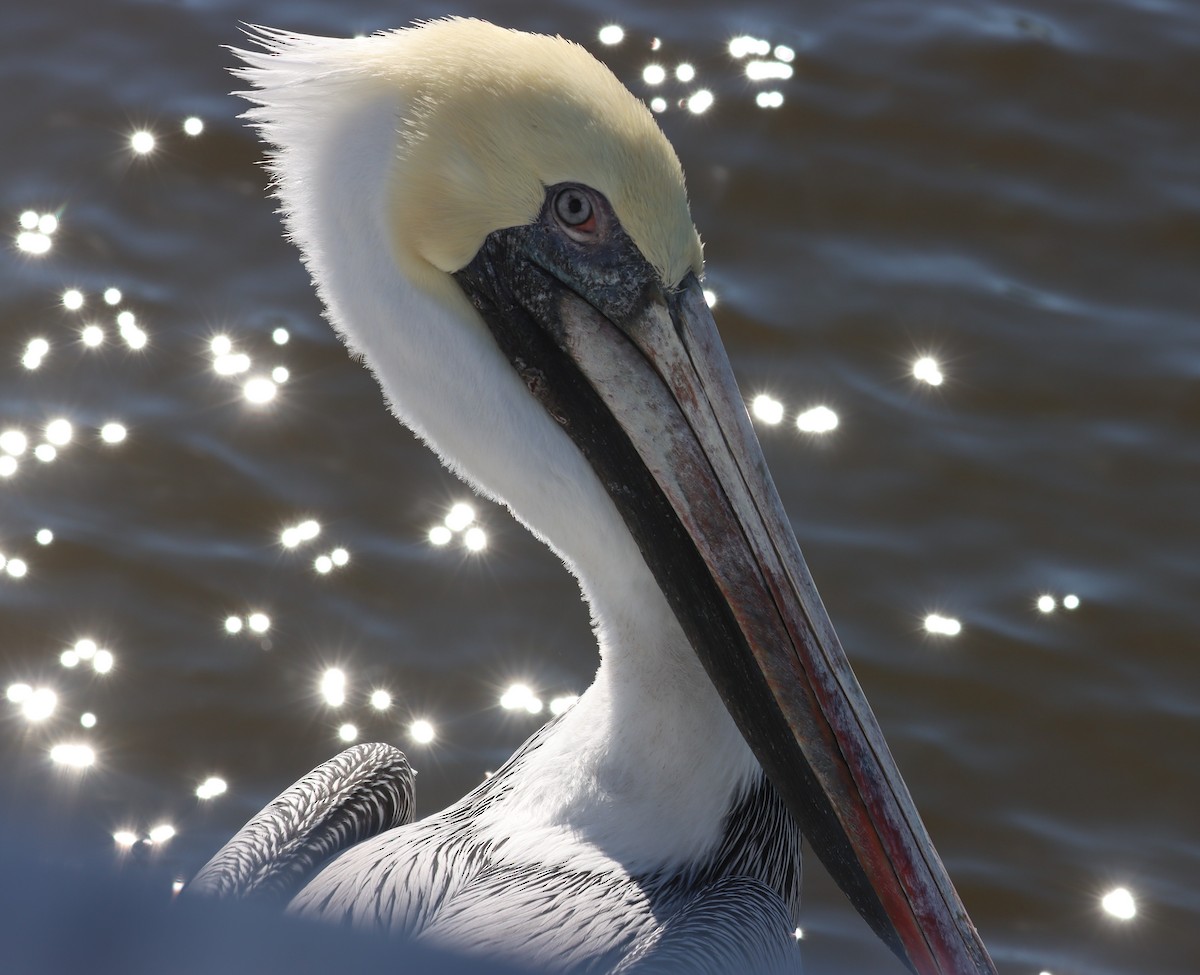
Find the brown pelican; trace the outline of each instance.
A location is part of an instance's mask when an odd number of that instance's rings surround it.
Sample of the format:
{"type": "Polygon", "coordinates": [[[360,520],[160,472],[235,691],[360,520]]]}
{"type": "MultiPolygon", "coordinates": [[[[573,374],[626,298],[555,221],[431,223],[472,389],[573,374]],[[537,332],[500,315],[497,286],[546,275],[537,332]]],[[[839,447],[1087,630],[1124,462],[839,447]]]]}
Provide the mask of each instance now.
{"type": "Polygon", "coordinates": [[[264,51],[243,52],[251,119],[274,150],[271,165],[283,214],[337,330],[374,371],[397,415],[478,491],[504,504],[573,571],[591,608],[601,661],[594,683],[571,709],[538,732],[487,782],[442,813],[411,823],[411,774],[401,754],[382,744],[351,749],[296,784],[244,828],[195,879],[193,889],[232,896],[274,895],[296,913],[372,929],[402,931],[436,944],[545,969],[632,973],[678,964],[688,972],[798,971],[797,924],[802,833],[865,919],[914,972],[962,975],[995,971],[932,846],[818,597],[768,472],[701,288],[702,258],[678,159],[644,105],[577,44],[455,18],[349,41],[262,30],[254,36],[264,51]]]}

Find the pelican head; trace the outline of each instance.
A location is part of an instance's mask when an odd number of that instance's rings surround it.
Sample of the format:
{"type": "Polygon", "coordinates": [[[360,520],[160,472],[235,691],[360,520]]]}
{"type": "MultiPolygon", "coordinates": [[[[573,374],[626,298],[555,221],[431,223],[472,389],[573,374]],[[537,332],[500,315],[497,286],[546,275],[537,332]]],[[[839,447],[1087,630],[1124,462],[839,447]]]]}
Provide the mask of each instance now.
{"type": "Polygon", "coordinates": [[[678,158],[645,107],[602,65],[574,43],[455,18],[350,41],[260,31],[261,52],[243,52],[251,118],[274,149],[271,165],[288,230],[303,254],[335,327],[374,370],[395,412],[479,491],[502,502],[566,561],[591,604],[612,698],[622,681],[686,683],[697,701],[718,696],[736,728],[731,772],[747,746],[841,888],[879,935],[921,975],[994,971],[923,827],[814,588],[762,456],[700,285],[703,261],[678,158]]]}

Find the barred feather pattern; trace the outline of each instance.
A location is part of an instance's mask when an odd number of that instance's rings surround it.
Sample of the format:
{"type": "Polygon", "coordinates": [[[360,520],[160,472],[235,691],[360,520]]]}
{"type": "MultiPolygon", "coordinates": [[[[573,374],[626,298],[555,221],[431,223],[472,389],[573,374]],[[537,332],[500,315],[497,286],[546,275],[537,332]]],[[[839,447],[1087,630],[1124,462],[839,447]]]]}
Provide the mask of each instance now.
{"type": "Polygon", "coordinates": [[[693,975],[729,975],[733,973],[792,972],[798,971],[799,959],[794,937],[788,933],[794,928],[778,894],[760,881],[742,875],[722,878],[699,890],[663,922],[653,936],[645,938],[612,970],[612,975],[675,975],[683,971],[693,975]]]}
{"type": "Polygon", "coordinates": [[[485,806],[502,801],[527,756],[541,744],[547,725],[489,780],[444,813],[370,839],[341,855],[294,899],[291,911],[359,928],[403,933],[437,945],[545,970],[628,975],[674,970],[704,973],[795,973],[800,971],[800,953],[792,935],[799,912],[801,835],[773,789],[760,772],[735,799],[725,817],[720,840],[706,857],[644,876],[556,861],[555,850],[548,843],[545,864],[506,858],[505,840],[488,840],[473,824],[485,806]]]}
{"type": "Polygon", "coordinates": [[[189,893],[226,898],[252,898],[285,904],[331,856],[369,837],[412,821],[414,804],[414,774],[403,752],[385,743],[361,743],[345,750],[300,779],[255,816],[207,863],[186,888],[189,893]]]}

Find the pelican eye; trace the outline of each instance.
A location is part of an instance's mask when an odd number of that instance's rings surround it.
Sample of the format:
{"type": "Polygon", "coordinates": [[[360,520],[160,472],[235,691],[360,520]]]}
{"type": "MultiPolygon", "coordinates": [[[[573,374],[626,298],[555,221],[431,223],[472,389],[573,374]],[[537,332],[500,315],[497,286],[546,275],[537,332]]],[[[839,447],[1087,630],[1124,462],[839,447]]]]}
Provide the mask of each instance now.
{"type": "Polygon", "coordinates": [[[578,231],[589,232],[595,229],[594,209],[592,202],[587,193],[577,187],[567,187],[558,193],[554,201],[554,211],[557,218],[565,227],[578,231]]]}

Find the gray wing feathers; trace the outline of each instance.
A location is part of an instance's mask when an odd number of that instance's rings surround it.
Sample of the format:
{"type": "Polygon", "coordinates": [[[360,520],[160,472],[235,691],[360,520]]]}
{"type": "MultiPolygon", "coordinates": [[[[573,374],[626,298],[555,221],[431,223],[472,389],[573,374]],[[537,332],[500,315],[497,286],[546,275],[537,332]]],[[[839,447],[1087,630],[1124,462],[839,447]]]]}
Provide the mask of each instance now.
{"type": "Polygon", "coordinates": [[[678,911],[666,918],[652,935],[642,941],[613,969],[611,975],[727,975],[734,972],[749,975],[799,975],[801,968],[800,952],[793,935],[793,926],[787,907],[777,893],[757,879],[735,875],[715,881],[689,899],[678,911]]]}
{"type": "Polygon", "coordinates": [[[647,937],[655,922],[646,893],[638,883],[618,874],[595,874],[551,867],[496,865],[480,871],[469,885],[449,896],[419,935],[422,942],[464,950],[478,957],[493,958],[541,971],[605,973],[642,937],[647,937]]]}
{"type": "Polygon", "coordinates": [[[414,775],[403,752],[388,744],[366,743],[352,746],[307,774],[256,815],[216,854],[188,885],[187,892],[225,898],[252,898],[287,902],[332,855],[382,831],[412,822],[414,802],[414,775]]]}

